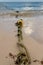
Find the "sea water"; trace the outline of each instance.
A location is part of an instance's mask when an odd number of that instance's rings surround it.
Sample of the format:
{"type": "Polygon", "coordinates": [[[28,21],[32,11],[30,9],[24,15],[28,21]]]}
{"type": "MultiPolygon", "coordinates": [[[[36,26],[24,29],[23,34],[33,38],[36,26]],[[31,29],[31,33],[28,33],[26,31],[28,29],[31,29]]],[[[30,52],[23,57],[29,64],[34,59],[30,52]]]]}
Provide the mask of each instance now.
{"type": "Polygon", "coordinates": [[[0,10],[20,10],[18,11],[25,10],[43,10],[43,2],[0,2],[0,10]]]}

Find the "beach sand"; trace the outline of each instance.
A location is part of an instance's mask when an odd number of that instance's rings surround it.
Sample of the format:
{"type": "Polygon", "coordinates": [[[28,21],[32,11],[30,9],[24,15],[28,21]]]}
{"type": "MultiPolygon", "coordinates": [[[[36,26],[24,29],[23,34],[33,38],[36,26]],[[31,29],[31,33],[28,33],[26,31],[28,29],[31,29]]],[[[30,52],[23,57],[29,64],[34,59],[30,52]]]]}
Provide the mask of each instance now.
{"type": "MultiPolygon", "coordinates": [[[[15,18],[15,16],[8,16],[8,15],[7,16],[0,16],[0,65],[14,65],[14,63],[13,60],[11,58],[9,58],[9,52],[12,52],[15,55],[16,53],[18,53],[18,49],[16,43],[17,43],[17,37],[16,37],[17,32],[16,32],[17,30],[16,26],[15,26],[15,22],[17,22],[18,19],[22,18],[24,20],[24,26],[26,26],[26,27],[24,27],[24,29],[23,29],[23,37],[24,37],[23,43],[26,47],[28,51],[30,53],[31,58],[33,61],[34,59],[42,60],[43,59],[43,44],[42,44],[43,43],[43,16],[36,16],[36,17],[27,17],[27,18],[26,17],[18,17],[18,18],[15,18]],[[29,32],[30,29],[30,32],[29,32]],[[28,27],[28,26],[30,26],[28,27]],[[42,28],[41,28],[42,27],[42,28]],[[28,28],[29,28],[29,29],[28,28]],[[26,31],[27,31],[27,32],[26,31]],[[7,58],[8,57],[8,58],[7,58]]],[[[31,65],[41,65],[40,63],[34,63],[32,62],[32,64],[31,65]]]]}

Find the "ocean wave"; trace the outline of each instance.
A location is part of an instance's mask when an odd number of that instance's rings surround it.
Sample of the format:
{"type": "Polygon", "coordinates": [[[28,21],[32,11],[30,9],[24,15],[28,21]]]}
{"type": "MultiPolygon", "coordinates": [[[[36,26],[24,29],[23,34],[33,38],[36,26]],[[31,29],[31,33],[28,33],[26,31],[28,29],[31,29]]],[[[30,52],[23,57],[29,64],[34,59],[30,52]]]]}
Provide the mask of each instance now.
{"type": "Polygon", "coordinates": [[[22,7],[21,10],[33,10],[33,7],[22,7]]]}
{"type": "Polygon", "coordinates": [[[18,10],[21,11],[26,10],[24,11],[33,10],[43,10],[43,6],[39,6],[41,7],[25,7],[17,8],[13,8],[13,10],[17,10],[16,11],[18,10]]]}

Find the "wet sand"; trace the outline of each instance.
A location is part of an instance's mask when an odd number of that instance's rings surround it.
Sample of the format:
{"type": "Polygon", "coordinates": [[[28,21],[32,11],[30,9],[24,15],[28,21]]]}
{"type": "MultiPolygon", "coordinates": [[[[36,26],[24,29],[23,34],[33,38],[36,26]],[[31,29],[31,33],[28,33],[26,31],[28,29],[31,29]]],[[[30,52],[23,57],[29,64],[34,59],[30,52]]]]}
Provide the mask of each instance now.
{"type": "MultiPolygon", "coordinates": [[[[13,60],[9,58],[9,55],[8,57],[9,52],[11,52],[15,55],[17,52],[18,54],[18,49],[16,43],[17,43],[17,39],[16,34],[17,33],[16,30],[17,30],[15,24],[16,21],[21,18],[24,20],[24,26],[26,27],[23,27],[23,32],[24,36],[23,34],[24,38],[23,42],[26,47],[28,50],[30,54],[32,60],[35,59],[42,60],[43,58],[43,43],[42,45],[43,41],[43,16],[29,17],[25,18],[27,17],[18,17],[18,19],[13,16],[14,17],[10,16],[0,16],[0,65],[11,65],[9,64],[13,65],[14,65],[14,64],[13,60]],[[6,58],[7,56],[8,58],[6,58]]],[[[39,63],[33,63],[30,65],[42,65],[39,63]]]]}

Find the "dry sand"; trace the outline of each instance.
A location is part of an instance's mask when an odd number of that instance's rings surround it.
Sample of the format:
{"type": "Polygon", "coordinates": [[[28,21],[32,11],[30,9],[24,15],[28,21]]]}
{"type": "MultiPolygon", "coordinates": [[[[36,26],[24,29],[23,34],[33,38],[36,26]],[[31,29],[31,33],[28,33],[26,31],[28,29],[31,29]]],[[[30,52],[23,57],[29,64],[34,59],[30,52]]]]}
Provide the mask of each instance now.
{"type": "MultiPolygon", "coordinates": [[[[0,17],[0,65],[11,65],[9,64],[13,65],[14,65],[14,64],[13,60],[9,58],[9,55],[8,57],[9,52],[11,52],[15,55],[17,53],[18,49],[16,45],[17,41],[16,32],[13,32],[17,29],[16,28],[14,24],[18,19],[17,19],[14,17],[4,16],[6,17],[0,17]],[[8,58],[6,58],[7,56],[8,58]]],[[[24,34],[24,38],[23,42],[26,47],[28,50],[30,54],[32,61],[34,59],[38,59],[39,60],[43,59],[43,44],[39,44],[39,42],[38,42],[33,38],[30,36],[28,36],[25,32],[24,34]]],[[[39,63],[33,63],[30,65],[42,65],[39,63]]],[[[29,19],[25,19],[24,21],[28,20],[29,19]]],[[[23,19],[24,19],[24,18],[23,17],[23,19]]],[[[33,19],[32,20],[33,22],[33,19]]]]}

